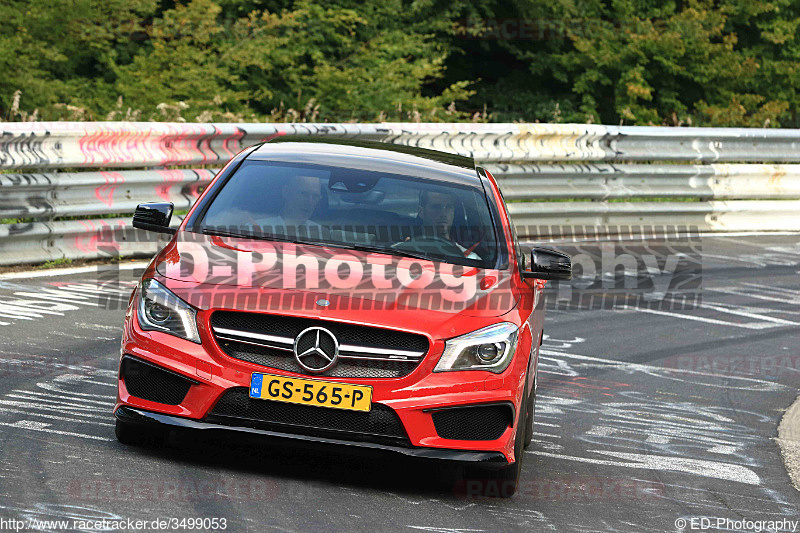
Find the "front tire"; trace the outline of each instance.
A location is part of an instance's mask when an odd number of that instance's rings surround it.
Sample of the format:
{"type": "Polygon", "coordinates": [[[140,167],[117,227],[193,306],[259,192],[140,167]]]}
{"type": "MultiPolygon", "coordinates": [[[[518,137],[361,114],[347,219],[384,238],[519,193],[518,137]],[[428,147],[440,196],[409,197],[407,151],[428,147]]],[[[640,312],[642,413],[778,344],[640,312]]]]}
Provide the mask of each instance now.
{"type": "MultiPolygon", "coordinates": [[[[536,383],[534,383],[534,387],[527,406],[526,415],[524,439],[524,449],[528,449],[532,441],[534,428],[534,423],[536,399],[536,383]]],[[[536,378],[534,378],[535,382],[536,378]]]]}
{"type": "MultiPolygon", "coordinates": [[[[476,477],[487,481],[485,489],[485,495],[504,498],[511,498],[517,491],[522,468],[522,464],[524,456],[525,440],[525,411],[520,413],[517,425],[517,430],[515,438],[515,462],[503,468],[491,470],[481,469],[476,472],[476,477]]],[[[526,389],[521,406],[525,406],[528,402],[528,395],[526,389]]]]}

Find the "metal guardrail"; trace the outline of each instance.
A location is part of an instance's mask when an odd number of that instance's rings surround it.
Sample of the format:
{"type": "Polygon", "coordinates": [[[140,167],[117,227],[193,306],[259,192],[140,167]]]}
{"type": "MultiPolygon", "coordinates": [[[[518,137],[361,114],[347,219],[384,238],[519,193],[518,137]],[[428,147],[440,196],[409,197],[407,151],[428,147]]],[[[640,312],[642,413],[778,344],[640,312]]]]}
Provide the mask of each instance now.
{"type": "Polygon", "coordinates": [[[800,201],[741,201],[686,202],[637,202],[597,203],[581,202],[511,203],[508,208],[516,226],[527,228],[527,235],[534,235],[538,238],[559,236],[565,226],[580,228],[585,232],[587,228],[610,226],[621,228],[622,233],[635,233],[655,227],[679,226],[705,232],[722,231],[730,232],[751,231],[800,231],[800,201]]]}
{"type": "Polygon", "coordinates": [[[219,167],[244,147],[285,135],[373,140],[434,149],[473,156],[490,170],[499,181],[521,235],[534,238],[550,236],[566,227],[630,227],[659,225],[690,226],[701,231],[800,230],[800,165],[775,163],[800,162],[800,130],[636,127],[547,124],[212,124],[110,123],[0,123],[0,170],[11,173],[0,174],[0,219],[26,219],[26,223],[0,223],[0,264],[45,261],[49,259],[99,257],[115,246],[122,254],[151,253],[157,248],[142,232],[131,232],[130,218],[67,220],[63,218],[130,214],[139,202],[162,199],[174,202],[177,209],[187,209],[213,176],[214,170],[169,168],[179,166],[219,167]],[[97,236],[99,228],[125,229],[131,239],[112,244],[97,236]],[[54,170],[81,168],[104,170],[58,172],[54,170]]]}
{"type": "Polygon", "coordinates": [[[159,235],[138,230],[132,230],[130,217],[102,219],[20,223],[0,225],[0,264],[7,265],[41,262],[61,258],[77,259],[112,258],[118,256],[130,256],[148,254],[154,254],[166,241],[158,241],[159,235]],[[128,238],[115,238],[112,243],[111,237],[122,235],[128,238]]]}
{"type": "Polygon", "coordinates": [[[199,195],[199,191],[213,179],[216,170],[195,169],[187,170],[119,171],[34,174],[0,174],[0,218],[37,218],[52,219],[58,217],[104,215],[119,213],[133,213],[137,204],[146,199],[174,202],[176,211],[188,209],[199,195]]]}
{"type": "Polygon", "coordinates": [[[599,200],[641,198],[687,198],[705,200],[800,198],[800,165],[726,164],[697,165],[653,164],[617,164],[589,163],[585,164],[539,165],[485,165],[500,182],[506,200],[555,199],[584,199],[599,200]]]}
{"type": "Polygon", "coordinates": [[[23,123],[0,123],[0,169],[36,168],[101,167],[122,168],[223,163],[244,147],[281,135],[320,136],[384,141],[470,155],[483,162],[577,161],[581,162],[662,161],[681,161],[702,163],[746,161],[773,162],[800,162],[800,132],[796,130],[766,129],[677,128],[555,124],[441,124],[407,123],[353,124],[251,124],[123,123],[23,123]]]}

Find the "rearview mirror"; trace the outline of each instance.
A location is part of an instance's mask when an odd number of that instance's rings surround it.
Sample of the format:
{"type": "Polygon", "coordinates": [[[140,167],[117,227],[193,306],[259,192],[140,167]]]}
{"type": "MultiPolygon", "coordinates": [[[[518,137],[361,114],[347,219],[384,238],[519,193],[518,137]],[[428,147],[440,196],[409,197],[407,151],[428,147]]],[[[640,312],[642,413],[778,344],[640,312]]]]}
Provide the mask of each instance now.
{"type": "Polygon", "coordinates": [[[170,222],[174,207],[174,204],[169,202],[151,202],[138,205],[133,216],[133,226],[140,229],[162,233],[170,234],[171,235],[176,233],[176,229],[169,227],[170,222]]]}
{"type": "Polygon", "coordinates": [[[570,256],[561,252],[545,248],[534,248],[531,252],[531,263],[529,269],[522,271],[523,278],[530,278],[548,280],[570,280],[572,277],[572,268],[570,256]]]}

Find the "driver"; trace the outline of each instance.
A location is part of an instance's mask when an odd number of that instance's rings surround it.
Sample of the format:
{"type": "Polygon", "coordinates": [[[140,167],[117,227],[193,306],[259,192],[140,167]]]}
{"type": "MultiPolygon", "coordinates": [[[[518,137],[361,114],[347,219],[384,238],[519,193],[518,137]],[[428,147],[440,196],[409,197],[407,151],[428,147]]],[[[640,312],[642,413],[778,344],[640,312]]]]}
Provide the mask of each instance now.
{"type": "Polygon", "coordinates": [[[418,216],[427,235],[431,230],[434,236],[450,242],[460,249],[466,258],[471,259],[482,259],[478,255],[462,246],[452,238],[451,231],[455,215],[456,205],[456,200],[450,195],[443,193],[427,191],[422,191],[420,195],[420,205],[418,216]]]}
{"type": "Polygon", "coordinates": [[[299,176],[295,179],[285,182],[281,189],[282,207],[278,215],[262,219],[259,223],[266,232],[273,233],[283,233],[289,235],[297,234],[300,228],[310,236],[318,237],[322,235],[323,227],[310,218],[322,198],[322,183],[319,178],[312,176],[299,176]]]}

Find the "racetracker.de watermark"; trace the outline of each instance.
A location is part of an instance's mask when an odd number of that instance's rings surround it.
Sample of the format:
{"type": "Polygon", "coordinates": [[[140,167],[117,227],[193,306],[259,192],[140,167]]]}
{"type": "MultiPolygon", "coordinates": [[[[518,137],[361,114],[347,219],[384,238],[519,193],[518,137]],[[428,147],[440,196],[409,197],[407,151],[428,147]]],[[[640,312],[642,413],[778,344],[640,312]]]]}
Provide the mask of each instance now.
{"type": "Polygon", "coordinates": [[[17,376],[27,378],[35,378],[49,376],[58,371],[68,371],[71,375],[93,376],[98,373],[98,369],[90,364],[91,356],[87,355],[82,356],[70,355],[56,360],[51,356],[29,354],[12,356],[4,355],[0,357],[0,378],[11,376],[17,376]]]}
{"type": "Polygon", "coordinates": [[[225,501],[234,500],[263,502],[275,500],[280,490],[277,483],[269,479],[255,480],[198,480],[171,478],[152,479],[132,478],[121,478],[117,479],[74,479],[67,483],[67,492],[72,499],[80,501],[97,502],[122,501],[194,502],[205,501],[225,501]]]}
{"type": "MultiPolygon", "coordinates": [[[[655,500],[663,497],[666,492],[665,486],[661,482],[624,478],[616,478],[589,476],[561,476],[559,477],[546,477],[520,481],[515,496],[516,500],[552,501],[557,502],[581,502],[642,501],[655,500]]],[[[465,479],[455,483],[454,492],[457,497],[468,500],[486,500],[499,499],[508,486],[504,482],[491,479],[465,479]]]]}
{"type": "Polygon", "coordinates": [[[13,518],[0,518],[0,531],[6,530],[19,532],[27,530],[42,531],[167,531],[175,530],[180,531],[192,530],[199,531],[219,531],[228,529],[228,519],[213,517],[170,517],[168,518],[145,519],[117,518],[87,519],[75,518],[64,520],[49,520],[39,519],[21,520],[13,518]]]}
{"type": "Polygon", "coordinates": [[[771,355],[743,354],[719,355],[698,354],[678,355],[669,357],[663,360],[662,366],[679,370],[733,377],[747,377],[773,380],[788,376],[795,377],[800,373],[800,353],[793,354],[771,355]]]}

